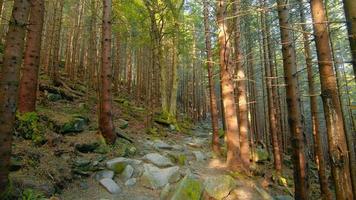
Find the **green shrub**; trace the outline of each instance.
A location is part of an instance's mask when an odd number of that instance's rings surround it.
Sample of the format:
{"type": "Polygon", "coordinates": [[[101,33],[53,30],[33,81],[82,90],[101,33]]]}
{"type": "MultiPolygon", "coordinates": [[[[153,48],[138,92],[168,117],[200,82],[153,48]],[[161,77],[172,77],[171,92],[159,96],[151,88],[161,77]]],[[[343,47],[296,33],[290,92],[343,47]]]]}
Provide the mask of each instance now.
{"type": "Polygon", "coordinates": [[[42,144],[45,140],[43,133],[41,130],[39,123],[39,118],[36,112],[29,112],[23,114],[17,113],[16,117],[17,119],[17,125],[16,129],[24,139],[28,139],[33,141],[34,143],[38,144],[42,144]]]}

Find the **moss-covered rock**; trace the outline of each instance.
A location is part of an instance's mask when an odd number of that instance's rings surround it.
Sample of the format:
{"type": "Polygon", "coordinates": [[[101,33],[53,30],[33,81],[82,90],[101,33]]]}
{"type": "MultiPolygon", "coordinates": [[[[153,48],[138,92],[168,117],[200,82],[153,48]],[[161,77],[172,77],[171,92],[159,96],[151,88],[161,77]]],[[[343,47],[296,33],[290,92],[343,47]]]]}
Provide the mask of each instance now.
{"type": "Polygon", "coordinates": [[[185,176],[179,183],[178,186],[171,199],[172,200],[188,200],[186,199],[193,200],[200,200],[202,193],[203,189],[203,185],[202,184],[199,180],[188,177],[190,176],[185,176]]]}
{"type": "Polygon", "coordinates": [[[60,133],[64,134],[67,133],[76,133],[84,131],[85,126],[87,125],[89,121],[88,118],[81,116],[75,115],[77,116],[73,116],[71,120],[67,122],[66,122],[62,125],[60,129],[60,133]]]}
{"type": "Polygon", "coordinates": [[[231,190],[233,190],[236,185],[235,179],[228,175],[219,175],[221,176],[211,177],[207,178],[204,183],[205,187],[205,190],[209,196],[214,198],[218,200],[220,200],[224,198],[229,194],[231,190]]]}
{"type": "Polygon", "coordinates": [[[45,139],[42,128],[40,125],[39,120],[39,116],[34,112],[29,112],[23,114],[17,113],[16,116],[17,121],[16,126],[16,130],[19,135],[25,139],[27,139],[31,140],[36,144],[43,144],[45,141],[45,139]]]}
{"type": "Polygon", "coordinates": [[[268,161],[270,158],[269,159],[269,154],[267,150],[260,148],[256,148],[252,156],[254,161],[257,163],[260,163],[268,161]]]}

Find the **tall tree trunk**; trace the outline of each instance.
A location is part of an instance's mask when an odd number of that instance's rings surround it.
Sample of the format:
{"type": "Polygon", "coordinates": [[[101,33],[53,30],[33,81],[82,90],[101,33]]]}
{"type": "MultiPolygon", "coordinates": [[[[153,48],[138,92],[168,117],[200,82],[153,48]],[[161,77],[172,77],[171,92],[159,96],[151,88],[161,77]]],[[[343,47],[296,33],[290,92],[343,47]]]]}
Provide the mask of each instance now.
{"type": "Polygon", "coordinates": [[[43,27],[44,11],[44,0],[32,0],[31,2],[29,23],[27,36],[26,43],[26,49],[24,55],[24,63],[21,72],[22,76],[20,81],[19,90],[19,110],[21,113],[30,112],[34,112],[36,107],[36,103],[38,78],[38,73],[40,61],[41,41],[42,31],[43,27]]]}
{"type": "Polygon", "coordinates": [[[298,96],[298,86],[296,73],[297,73],[296,59],[295,50],[293,46],[292,37],[290,29],[290,25],[288,20],[289,16],[289,7],[284,0],[277,0],[279,23],[281,35],[284,75],[285,75],[286,91],[288,110],[289,126],[291,134],[291,143],[293,146],[293,157],[294,171],[295,193],[295,199],[308,199],[308,176],[306,162],[306,157],[305,152],[303,130],[300,107],[299,106],[300,102],[300,98],[298,96]]]}
{"type": "Polygon", "coordinates": [[[209,21],[209,13],[208,4],[207,0],[203,0],[204,10],[204,16],[205,34],[205,38],[207,57],[208,79],[209,87],[210,101],[211,121],[213,130],[212,143],[212,148],[214,152],[219,154],[220,152],[219,136],[218,123],[218,114],[216,98],[214,83],[213,74],[213,63],[212,56],[211,43],[211,39],[209,21]]]}
{"type": "Polygon", "coordinates": [[[355,77],[354,78],[356,81],[356,1],[354,0],[343,0],[345,15],[347,23],[348,36],[350,44],[352,57],[352,62],[354,74],[355,77]]]}
{"type": "Polygon", "coordinates": [[[20,68],[22,63],[24,46],[24,37],[25,39],[27,21],[29,13],[30,3],[28,0],[15,0],[9,25],[9,29],[6,36],[4,53],[3,64],[1,69],[0,86],[0,161],[0,199],[3,196],[8,185],[8,177],[10,165],[12,142],[12,137],[15,121],[15,115],[18,96],[18,85],[20,68]]]}
{"type": "Polygon", "coordinates": [[[304,9],[302,0],[299,0],[299,6],[301,22],[302,32],[303,30],[304,48],[304,53],[306,62],[308,83],[310,99],[310,103],[312,123],[312,128],[314,144],[315,157],[316,163],[318,167],[319,180],[322,198],[326,200],[331,200],[332,196],[330,190],[328,186],[328,179],[326,173],[326,168],[323,150],[322,145],[321,134],[319,130],[320,124],[319,126],[318,111],[318,104],[315,87],[314,86],[313,69],[311,48],[309,42],[311,41],[307,32],[307,28],[305,24],[306,20],[304,12],[304,9]]]}
{"type": "Polygon", "coordinates": [[[112,113],[112,93],[111,89],[112,81],[112,77],[111,46],[111,33],[112,35],[111,18],[112,4],[111,0],[103,0],[103,14],[102,37],[102,56],[101,75],[100,73],[101,79],[100,104],[99,125],[102,134],[108,143],[114,143],[116,138],[115,129],[113,124],[112,113]]]}
{"type": "Polygon", "coordinates": [[[218,39],[220,51],[220,65],[221,87],[224,115],[226,123],[227,153],[227,157],[226,161],[229,168],[235,168],[241,165],[240,150],[240,140],[238,130],[237,119],[236,104],[234,96],[234,87],[232,79],[230,72],[229,59],[230,50],[231,46],[228,40],[229,36],[225,17],[226,13],[226,0],[217,0],[217,18],[219,30],[219,34],[218,39]]]}
{"type": "Polygon", "coordinates": [[[235,61],[237,84],[237,92],[238,102],[239,122],[240,146],[241,159],[246,168],[248,169],[250,165],[250,150],[249,146],[248,127],[248,116],[247,97],[246,76],[245,71],[243,65],[243,54],[240,48],[240,40],[241,36],[240,25],[240,7],[239,9],[240,4],[240,0],[234,0],[234,12],[235,18],[234,22],[235,34],[235,61]]]}
{"type": "Polygon", "coordinates": [[[344,124],[338,92],[335,75],[333,69],[332,57],[328,31],[326,22],[327,20],[325,13],[324,5],[322,0],[311,0],[311,6],[316,47],[317,51],[321,85],[323,105],[328,136],[329,150],[329,154],[331,157],[331,165],[336,191],[336,199],[353,199],[353,195],[349,161],[349,155],[346,140],[346,135],[343,124],[344,124]]]}

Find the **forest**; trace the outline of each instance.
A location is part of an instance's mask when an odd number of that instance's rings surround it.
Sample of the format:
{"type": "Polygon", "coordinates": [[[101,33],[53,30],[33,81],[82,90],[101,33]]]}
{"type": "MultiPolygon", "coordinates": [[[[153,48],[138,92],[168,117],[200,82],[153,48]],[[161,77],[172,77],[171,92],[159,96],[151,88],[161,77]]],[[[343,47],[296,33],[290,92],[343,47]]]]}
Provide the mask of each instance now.
{"type": "Polygon", "coordinates": [[[187,200],[356,200],[356,0],[0,0],[0,199],[11,200],[187,200]]]}

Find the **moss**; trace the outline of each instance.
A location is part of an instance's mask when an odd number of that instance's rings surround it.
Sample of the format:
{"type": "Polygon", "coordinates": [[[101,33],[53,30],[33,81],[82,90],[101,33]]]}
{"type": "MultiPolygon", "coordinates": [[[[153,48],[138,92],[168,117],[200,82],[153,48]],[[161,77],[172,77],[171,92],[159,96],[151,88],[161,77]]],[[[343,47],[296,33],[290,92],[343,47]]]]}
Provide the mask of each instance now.
{"type": "Polygon", "coordinates": [[[125,169],[127,164],[123,163],[118,163],[114,165],[113,170],[116,174],[121,174],[124,170],[125,169]]]}
{"type": "Polygon", "coordinates": [[[181,154],[177,156],[177,163],[180,165],[185,165],[187,159],[186,155],[182,154],[181,154]]]}
{"type": "Polygon", "coordinates": [[[31,140],[36,144],[42,144],[46,141],[45,140],[43,132],[42,127],[40,127],[39,118],[37,114],[38,113],[32,112],[22,114],[18,113],[16,114],[17,122],[16,131],[20,133],[20,134],[23,138],[31,140]]]}
{"type": "Polygon", "coordinates": [[[175,193],[173,195],[171,199],[174,200],[184,200],[188,199],[193,200],[199,200],[201,197],[203,188],[202,183],[198,180],[187,177],[185,177],[179,184],[177,189],[175,193]]]}

